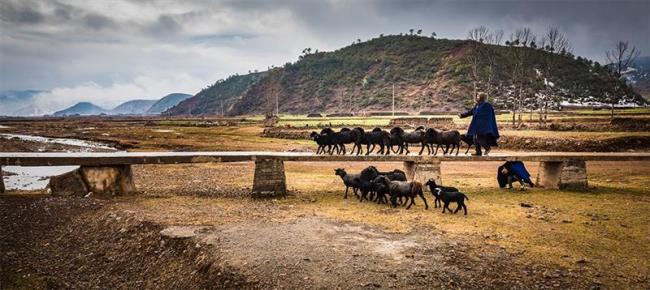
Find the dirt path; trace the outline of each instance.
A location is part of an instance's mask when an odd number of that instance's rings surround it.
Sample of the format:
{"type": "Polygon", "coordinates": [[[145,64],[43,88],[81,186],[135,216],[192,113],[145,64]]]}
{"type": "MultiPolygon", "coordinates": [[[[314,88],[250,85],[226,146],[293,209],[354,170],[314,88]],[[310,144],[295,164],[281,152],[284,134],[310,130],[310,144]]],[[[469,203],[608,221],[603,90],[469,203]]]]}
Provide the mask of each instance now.
{"type": "MultiPolygon", "coordinates": [[[[0,198],[0,249],[0,282],[10,287],[45,288],[148,287],[175,288],[334,288],[482,288],[588,288],[592,282],[581,278],[580,272],[546,266],[521,259],[517,255],[495,246],[472,246],[461,239],[452,239],[434,229],[421,227],[409,234],[392,234],[375,227],[305,215],[290,220],[280,221],[247,218],[243,221],[214,226],[163,225],[149,220],[127,201],[101,201],[79,198],[52,198],[40,196],[10,196],[0,198]]],[[[268,214],[276,209],[265,208],[268,214]]]]}

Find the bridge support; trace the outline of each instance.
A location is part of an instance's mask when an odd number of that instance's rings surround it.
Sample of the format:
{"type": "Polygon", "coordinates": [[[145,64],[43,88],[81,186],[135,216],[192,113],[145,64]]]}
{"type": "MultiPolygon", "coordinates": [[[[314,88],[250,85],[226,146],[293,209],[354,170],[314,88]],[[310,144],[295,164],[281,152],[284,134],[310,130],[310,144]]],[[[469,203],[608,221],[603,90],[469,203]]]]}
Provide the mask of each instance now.
{"type": "Polygon", "coordinates": [[[255,161],[255,168],[252,195],[254,197],[272,197],[285,196],[287,192],[284,165],[283,161],[275,159],[264,159],[255,161]]]}
{"type": "Polygon", "coordinates": [[[2,169],[1,165],[0,168],[0,194],[5,193],[5,186],[3,178],[2,169]]]}
{"type": "Polygon", "coordinates": [[[60,175],[52,177],[49,184],[53,195],[84,195],[90,192],[97,194],[106,196],[125,195],[135,192],[135,186],[133,181],[131,165],[116,165],[114,166],[82,166],[77,170],[60,175]]]}
{"type": "Polygon", "coordinates": [[[419,182],[423,184],[432,178],[436,181],[436,184],[441,185],[442,183],[440,164],[441,164],[440,160],[435,160],[431,162],[426,162],[404,161],[404,170],[406,174],[408,180],[414,180],[419,182]]]}
{"type": "Polygon", "coordinates": [[[588,185],[587,178],[586,162],[583,160],[577,160],[573,161],[544,161],[540,163],[536,184],[545,188],[564,189],[586,189],[588,185]]]}

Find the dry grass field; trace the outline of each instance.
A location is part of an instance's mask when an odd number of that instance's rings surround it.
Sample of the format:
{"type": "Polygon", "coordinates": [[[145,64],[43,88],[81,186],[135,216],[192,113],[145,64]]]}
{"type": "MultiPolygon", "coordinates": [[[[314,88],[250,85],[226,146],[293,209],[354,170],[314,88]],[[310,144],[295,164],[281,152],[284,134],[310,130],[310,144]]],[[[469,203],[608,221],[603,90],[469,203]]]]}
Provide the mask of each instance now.
{"type": "MultiPolygon", "coordinates": [[[[425,193],[431,207],[426,211],[421,201],[409,210],[359,201],[353,196],[343,200],[343,187],[339,178],[333,174],[336,167],[356,172],[371,164],[286,162],[285,166],[290,196],[281,199],[259,200],[249,198],[254,166],[248,163],[134,166],[135,179],[140,195],[103,200],[47,197],[43,191],[32,192],[10,191],[0,198],[0,241],[0,282],[18,288],[87,288],[99,285],[137,287],[156,285],[166,288],[190,287],[207,288],[287,288],[302,287],[325,288],[581,288],[616,288],[649,289],[650,283],[650,166],[647,162],[588,162],[589,190],[565,191],[535,188],[524,191],[499,189],[495,180],[497,162],[445,162],[442,166],[444,184],[462,189],[469,197],[469,215],[443,213],[434,206],[430,193],[425,193]],[[201,229],[192,240],[169,241],[158,234],[170,226],[201,229]],[[144,274],[148,271],[164,273],[168,279],[153,281],[144,274]],[[101,273],[105,271],[122,274],[121,278],[101,273]],[[79,271],[58,271],[62,267],[69,269],[84,268],[79,271]],[[126,253],[139,253],[137,258],[126,253]]],[[[142,123],[64,122],[11,123],[2,132],[78,138],[116,142],[132,150],[314,150],[314,145],[307,140],[260,138],[262,128],[255,125],[201,127],[172,124],[148,126],[142,123]]],[[[541,136],[560,134],[562,138],[580,138],[586,142],[603,135],[592,132],[519,131],[505,133],[541,136]]],[[[380,170],[401,169],[402,163],[374,163],[380,170]]],[[[537,163],[526,164],[534,177],[537,172],[537,163]]],[[[648,132],[631,132],[644,137],[648,132]]],[[[612,132],[619,137],[627,132],[612,132]]]]}

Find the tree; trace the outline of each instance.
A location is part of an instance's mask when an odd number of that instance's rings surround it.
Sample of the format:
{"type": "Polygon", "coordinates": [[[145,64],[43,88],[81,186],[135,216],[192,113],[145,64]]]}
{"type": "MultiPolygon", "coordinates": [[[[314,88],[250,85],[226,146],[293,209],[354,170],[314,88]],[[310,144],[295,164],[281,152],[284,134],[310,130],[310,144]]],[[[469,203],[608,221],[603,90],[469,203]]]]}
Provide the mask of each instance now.
{"type": "Polygon", "coordinates": [[[621,102],[630,92],[625,79],[623,73],[627,68],[633,65],[640,52],[634,46],[630,46],[627,41],[618,41],[613,48],[605,52],[606,58],[609,63],[607,66],[612,86],[611,91],[607,92],[608,98],[611,104],[611,117],[613,120],[615,105],[621,102]]]}
{"type": "Polygon", "coordinates": [[[434,31],[433,33],[432,31],[431,38],[433,38],[437,37],[437,35],[434,31]]]}
{"type": "Polygon", "coordinates": [[[413,35],[414,31],[414,29],[409,29],[409,34],[412,35],[413,35]]]}
{"type": "Polygon", "coordinates": [[[418,29],[416,34],[419,35],[421,35],[422,31],[422,29],[418,29]]]}
{"type": "Polygon", "coordinates": [[[542,91],[540,94],[539,106],[540,114],[540,121],[544,122],[547,120],[548,106],[555,105],[561,101],[560,98],[559,93],[554,85],[557,81],[554,73],[559,59],[555,53],[564,51],[565,52],[571,50],[568,37],[556,27],[549,27],[542,37],[539,47],[548,53],[543,56],[543,67],[541,67],[541,78],[543,81],[542,91]]]}

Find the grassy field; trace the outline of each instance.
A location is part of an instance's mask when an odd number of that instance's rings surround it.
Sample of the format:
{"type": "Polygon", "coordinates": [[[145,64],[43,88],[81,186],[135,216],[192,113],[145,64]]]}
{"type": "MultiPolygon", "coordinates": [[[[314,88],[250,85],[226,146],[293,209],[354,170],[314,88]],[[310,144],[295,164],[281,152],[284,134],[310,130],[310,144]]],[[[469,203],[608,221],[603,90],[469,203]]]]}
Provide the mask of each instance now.
{"type": "MultiPolygon", "coordinates": [[[[525,191],[499,189],[493,179],[498,162],[463,163],[459,162],[443,163],[442,172],[445,185],[458,187],[467,193],[470,199],[468,203],[469,216],[442,214],[439,209],[425,210],[420,199],[412,210],[394,209],[368,202],[359,203],[354,196],[346,200],[342,198],[343,189],[340,178],[333,174],[334,168],[342,167],[351,172],[359,171],[369,164],[355,163],[311,163],[297,162],[286,164],[288,186],[292,194],[289,198],[272,201],[282,210],[270,214],[258,212],[265,202],[229,197],[230,192],[250,187],[253,171],[252,164],[212,165],[192,165],[193,170],[207,170],[205,175],[190,177],[197,184],[211,183],[215,180],[225,180],[213,193],[215,198],[205,199],[188,196],[157,199],[140,199],[134,204],[124,205],[125,209],[141,211],[151,219],[168,224],[219,225],[261,218],[278,222],[289,221],[306,216],[313,216],[377,227],[384,231],[407,235],[429,227],[434,234],[442,233],[454,239],[470,243],[476,251],[486,244],[501,247],[514,254],[521,255],[523,259],[570,269],[587,268],[606,285],[615,288],[637,288],[650,273],[650,225],[647,220],[650,209],[650,164],[642,162],[592,162],[588,164],[590,189],[583,191],[563,191],[535,188],[525,191]],[[521,207],[522,202],[532,207],[521,207]],[[217,216],[212,212],[219,208],[217,216]]],[[[145,165],[136,170],[141,187],[154,187],[151,174],[155,174],[164,180],[186,167],[180,166],[174,170],[147,172],[145,165]]],[[[379,170],[390,170],[401,167],[401,163],[378,163],[379,170]]],[[[536,176],[537,166],[532,162],[528,167],[532,175],[536,176]]],[[[433,207],[432,197],[428,192],[426,196],[433,207]]],[[[169,190],[172,197],[174,190],[172,185],[169,190]]]]}

